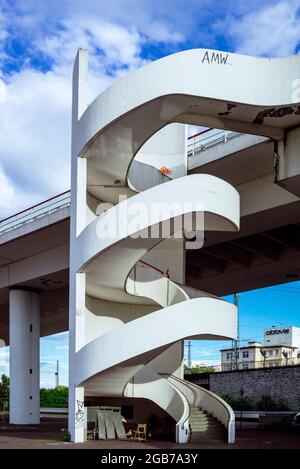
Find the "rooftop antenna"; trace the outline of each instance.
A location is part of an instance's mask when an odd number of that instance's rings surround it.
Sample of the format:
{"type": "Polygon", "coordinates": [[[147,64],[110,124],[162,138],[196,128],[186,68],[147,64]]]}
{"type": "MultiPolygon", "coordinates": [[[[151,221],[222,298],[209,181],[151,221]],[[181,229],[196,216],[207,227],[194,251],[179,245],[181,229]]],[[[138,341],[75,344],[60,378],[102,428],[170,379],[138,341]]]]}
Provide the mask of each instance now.
{"type": "Polygon", "coordinates": [[[188,341],[188,364],[187,362],[188,366],[189,367],[191,367],[192,366],[191,351],[192,346],[191,341],[188,341]]]}
{"type": "Polygon", "coordinates": [[[240,345],[239,316],[239,297],[238,293],[234,293],[234,303],[237,308],[237,335],[236,339],[232,340],[232,344],[231,365],[231,369],[234,370],[238,370],[239,368],[239,351],[240,345]]]}

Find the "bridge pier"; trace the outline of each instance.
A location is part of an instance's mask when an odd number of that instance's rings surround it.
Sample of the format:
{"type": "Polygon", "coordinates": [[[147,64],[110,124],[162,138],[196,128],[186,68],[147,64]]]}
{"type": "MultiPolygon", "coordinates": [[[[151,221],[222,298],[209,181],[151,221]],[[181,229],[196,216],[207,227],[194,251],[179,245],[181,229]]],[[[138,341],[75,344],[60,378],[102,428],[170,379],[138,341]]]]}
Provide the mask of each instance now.
{"type": "Polygon", "coordinates": [[[32,291],[17,289],[11,289],[9,297],[9,326],[10,348],[10,423],[15,424],[35,424],[40,423],[40,398],[39,394],[40,388],[40,348],[39,344],[40,338],[40,315],[39,294],[32,291]]]}
{"type": "Polygon", "coordinates": [[[69,431],[71,435],[71,441],[77,443],[81,443],[85,441],[85,413],[84,406],[84,387],[81,386],[79,387],[73,385],[69,385],[69,431]]]}

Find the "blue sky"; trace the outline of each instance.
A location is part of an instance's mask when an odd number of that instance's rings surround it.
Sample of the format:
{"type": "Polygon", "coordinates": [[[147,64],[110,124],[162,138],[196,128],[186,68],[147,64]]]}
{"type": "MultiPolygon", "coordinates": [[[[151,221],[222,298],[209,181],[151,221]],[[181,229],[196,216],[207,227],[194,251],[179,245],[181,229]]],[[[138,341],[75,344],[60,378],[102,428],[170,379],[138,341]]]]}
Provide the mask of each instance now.
{"type": "MultiPolygon", "coordinates": [[[[210,48],[259,56],[273,57],[298,53],[300,41],[300,0],[234,0],[109,0],[25,0],[0,0],[0,185],[1,189],[0,206],[0,219],[66,190],[70,185],[70,121],[72,64],[78,47],[89,48],[90,62],[89,83],[91,100],[101,91],[119,77],[151,61],[171,53],[195,47],[210,48]]],[[[241,294],[241,328],[242,338],[261,337],[262,328],[277,323],[298,324],[296,306],[299,290],[288,295],[287,291],[276,287],[271,295],[270,289],[241,294]]],[[[66,382],[67,334],[42,340],[42,384],[51,386],[54,382],[54,371],[56,359],[61,361],[62,382],[66,382]]],[[[193,346],[193,358],[198,361],[217,362],[219,344],[202,344],[202,353],[199,347],[193,346]]],[[[0,368],[7,367],[7,351],[3,350],[0,356],[0,368]]]]}
{"type": "MultiPolygon", "coordinates": [[[[263,329],[275,326],[296,326],[300,327],[300,310],[299,306],[300,300],[300,281],[290,283],[246,292],[239,294],[239,302],[240,346],[246,346],[249,340],[263,341],[263,329]]],[[[204,341],[206,342],[192,341],[192,361],[194,364],[199,363],[215,365],[220,365],[220,355],[219,350],[222,348],[231,347],[231,341],[204,341]]],[[[227,300],[233,302],[233,296],[227,296],[227,300]]],[[[187,356],[187,347],[184,348],[187,356]]]]}

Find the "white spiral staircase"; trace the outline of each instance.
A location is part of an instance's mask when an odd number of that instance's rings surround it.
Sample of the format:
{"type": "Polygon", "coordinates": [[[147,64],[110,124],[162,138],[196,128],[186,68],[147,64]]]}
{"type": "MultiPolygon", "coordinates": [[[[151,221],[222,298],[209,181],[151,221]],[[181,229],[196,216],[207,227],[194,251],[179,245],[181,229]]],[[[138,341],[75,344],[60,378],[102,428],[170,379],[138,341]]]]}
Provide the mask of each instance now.
{"type": "Polygon", "coordinates": [[[142,397],[154,402],[172,416],[176,423],[176,442],[186,443],[189,439],[189,429],[195,425],[201,442],[201,432],[211,434],[214,424],[207,433],[207,426],[197,425],[197,415],[205,422],[212,421],[203,416],[204,411],[227,429],[229,443],[234,442],[234,415],[230,407],[217,396],[182,379],[182,343],[183,339],[204,340],[233,339],[236,334],[236,307],[230,303],[184,285],[184,255],[186,242],[193,248],[193,242],[185,239],[185,231],[175,223],[185,215],[189,215],[189,231],[200,227],[196,223],[202,220],[200,239],[205,230],[239,230],[239,196],[236,190],[227,183],[211,175],[186,175],[186,138],[184,125],[172,123],[171,113],[178,114],[182,105],[180,96],[163,102],[155,98],[156,81],[145,80],[146,75],[140,71],[122,79],[106,91],[87,107],[87,52],[80,49],[74,69],[72,159],[72,193],[70,287],[70,373],[69,426],[73,440],[79,442],[84,439],[84,419],[81,411],[85,396],[142,397]],[[168,166],[170,175],[162,174],[161,166],[168,166]],[[152,207],[172,207],[172,211],[164,210],[153,210],[152,207]],[[170,228],[169,234],[163,233],[166,222],[170,228]],[[138,97],[143,95],[144,105],[138,104],[138,97]],[[128,198],[119,202],[119,196],[125,194],[128,198]]]}

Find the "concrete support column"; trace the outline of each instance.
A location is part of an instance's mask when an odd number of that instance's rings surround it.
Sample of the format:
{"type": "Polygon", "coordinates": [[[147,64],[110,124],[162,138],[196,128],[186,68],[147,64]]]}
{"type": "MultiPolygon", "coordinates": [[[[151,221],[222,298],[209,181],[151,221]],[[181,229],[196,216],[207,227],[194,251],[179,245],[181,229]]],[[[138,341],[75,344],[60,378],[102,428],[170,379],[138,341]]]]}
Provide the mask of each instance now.
{"type": "Polygon", "coordinates": [[[84,405],[84,387],[78,387],[69,385],[69,431],[71,435],[71,441],[77,443],[81,443],[85,441],[85,435],[86,419],[84,405]]]}
{"type": "Polygon", "coordinates": [[[40,317],[39,294],[35,292],[15,289],[10,291],[9,304],[9,326],[10,348],[10,423],[17,424],[36,424],[40,422],[40,355],[39,343],[40,339],[40,317]]]}
{"type": "Polygon", "coordinates": [[[69,326],[69,422],[68,426],[72,441],[76,443],[80,443],[85,441],[85,431],[86,421],[84,411],[84,386],[75,386],[76,378],[76,366],[75,362],[76,356],[76,352],[85,345],[85,286],[86,282],[84,273],[78,273],[70,277],[70,301],[69,305],[70,311],[69,326]]]}

